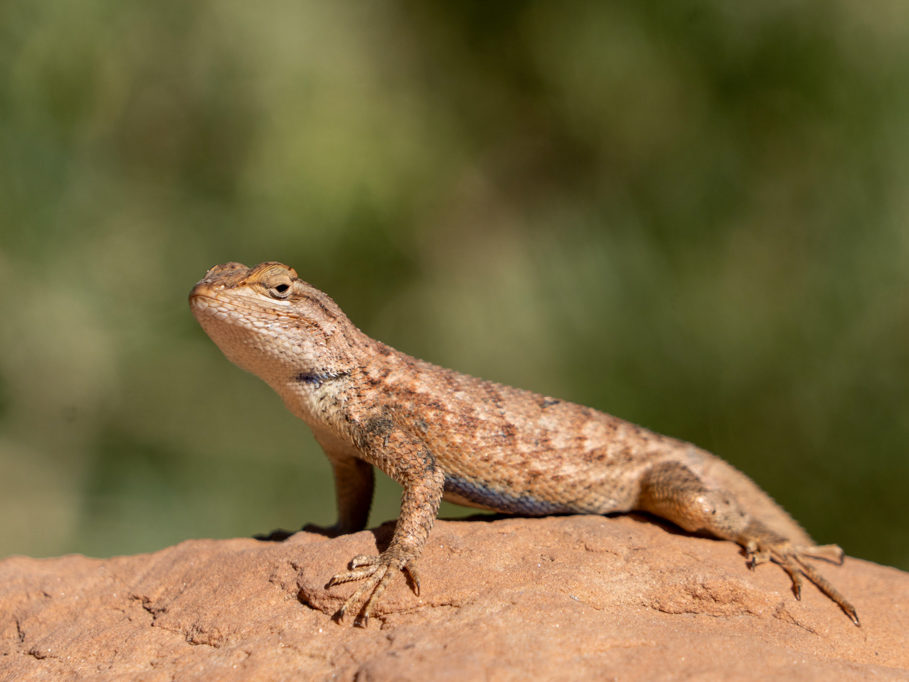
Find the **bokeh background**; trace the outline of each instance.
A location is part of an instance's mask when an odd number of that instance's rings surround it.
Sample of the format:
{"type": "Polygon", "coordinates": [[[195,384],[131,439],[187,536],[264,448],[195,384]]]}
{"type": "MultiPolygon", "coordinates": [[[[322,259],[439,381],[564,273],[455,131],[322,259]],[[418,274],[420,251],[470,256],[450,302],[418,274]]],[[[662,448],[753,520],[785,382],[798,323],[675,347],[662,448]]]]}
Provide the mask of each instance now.
{"type": "MultiPolygon", "coordinates": [[[[902,2],[552,2],[369,3],[62,0],[0,4],[0,553],[107,555],[149,551],[192,537],[227,537],[334,520],[330,470],[308,431],[264,384],[230,365],[194,322],[185,299],[190,288],[213,263],[282,260],[332,295],[362,329],[402,350],[460,370],[584,403],[704,446],[748,472],[823,542],[837,542],[854,555],[908,569],[909,409],[909,4],[902,2]]],[[[397,515],[398,489],[383,479],[371,519],[379,523],[397,515]]]]}

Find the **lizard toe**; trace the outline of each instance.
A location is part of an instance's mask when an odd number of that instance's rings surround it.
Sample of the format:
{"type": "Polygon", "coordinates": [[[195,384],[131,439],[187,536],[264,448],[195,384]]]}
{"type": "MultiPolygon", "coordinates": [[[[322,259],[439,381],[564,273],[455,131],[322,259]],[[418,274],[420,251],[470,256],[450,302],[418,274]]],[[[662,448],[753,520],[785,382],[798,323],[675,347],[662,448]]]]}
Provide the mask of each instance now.
{"type": "Polygon", "coordinates": [[[845,553],[838,545],[832,544],[818,546],[799,546],[795,548],[796,553],[803,556],[825,561],[838,565],[842,565],[844,561],[845,553]]]}

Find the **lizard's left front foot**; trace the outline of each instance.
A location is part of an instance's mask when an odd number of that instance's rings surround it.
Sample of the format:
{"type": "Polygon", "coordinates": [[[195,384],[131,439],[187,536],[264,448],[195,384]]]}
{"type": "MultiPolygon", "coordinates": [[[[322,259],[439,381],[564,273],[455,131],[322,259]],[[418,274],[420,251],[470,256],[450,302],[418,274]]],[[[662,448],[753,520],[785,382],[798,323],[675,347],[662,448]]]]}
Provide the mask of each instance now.
{"type": "Polygon", "coordinates": [[[837,604],[856,626],[860,625],[856,610],[848,600],[841,594],[819,573],[809,564],[804,561],[808,558],[820,559],[838,564],[843,564],[844,552],[836,545],[812,546],[795,546],[786,540],[765,541],[751,540],[744,545],[749,568],[770,561],[779,565],[788,575],[792,582],[792,589],[796,599],[801,600],[802,575],[820,589],[820,591],[837,604]]]}
{"type": "Polygon", "coordinates": [[[335,615],[336,620],[341,620],[348,611],[362,600],[365,594],[369,594],[359,611],[354,622],[355,626],[366,627],[373,610],[391,581],[399,570],[405,572],[415,593],[419,597],[420,589],[419,577],[414,566],[414,558],[397,556],[397,552],[387,550],[378,556],[358,555],[351,560],[348,572],[338,574],[332,577],[327,584],[327,588],[343,583],[364,580],[363,584],[349,597],[335,615]]]}

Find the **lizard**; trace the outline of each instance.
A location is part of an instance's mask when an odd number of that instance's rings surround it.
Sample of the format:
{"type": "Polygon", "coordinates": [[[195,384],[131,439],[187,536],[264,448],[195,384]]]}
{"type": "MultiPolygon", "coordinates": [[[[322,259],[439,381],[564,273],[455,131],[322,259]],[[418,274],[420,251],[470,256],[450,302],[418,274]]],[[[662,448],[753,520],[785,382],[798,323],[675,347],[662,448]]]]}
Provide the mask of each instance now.
{"type": "Polygon", "coordinates": [[[332,536],[363,530],[368,522],[376,467],[403,487],[400,512],[389,544],[377,556],[355,555],[345,571],[331,577],[325,588],[351,582],[360,583],[334,616],[339,621],[354,612],[354,624],[366,627],[392,578],[402,572],[416,595],[421,594],[417,562],[429,536],[443,498],[460,505],[518,515],[650,513],[685,530],[740,544],[749,567],[773,561],[788,575],[795,598],[800,599],[804,577],[832,601],[859,627],[860,623],[855,607],[807,560],[815,558],[842,565],[845,553],[836,545],[817,546],[804,529],[749,477],[718,457],[689,443],[659,434],[595,409],[466,375],[413,357],[368,336],[356,327],[329,296],[297,276],[295,269],[275,261],[250,267],[232,262],[212,267],[190,292],[190,308],[205,332],[231,362],[263,379],[283,400],[289,411],[307,423],[332,466],[339,520],[324,531],[332,536]]]}

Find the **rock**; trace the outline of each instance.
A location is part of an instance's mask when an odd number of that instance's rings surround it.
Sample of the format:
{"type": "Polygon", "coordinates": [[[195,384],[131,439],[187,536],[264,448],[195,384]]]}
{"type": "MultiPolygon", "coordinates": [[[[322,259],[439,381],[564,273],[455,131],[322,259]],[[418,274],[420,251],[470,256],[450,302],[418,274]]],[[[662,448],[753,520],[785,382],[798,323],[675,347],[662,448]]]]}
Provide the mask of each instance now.
{"type": "Polygon", "coordinates": [[[849,557],[843,567],[822,565],[823,573],[855,603],[863,623],[860,629],[810,584],[796,602],[785,573],[771,564],[749,571],[739,549],[731,543],[693,537],[639,516],[508,518],[438,522],[420,564],[422,595],[416,598],[402,578],[395,581],[367,630],[330,619],[354,586],[323,587],[356,554],[371,553],[389,537],[393,525],[334,539],[303,531],[280,543],[246,539],[189,541],[151,554],[101,560],[77,556],[43,559],[12,557],[0,562],[0,676],[4,679],[269,679],[447,680],[602,679],[908,679],[909,671],[909,574],[849,557]]]}

